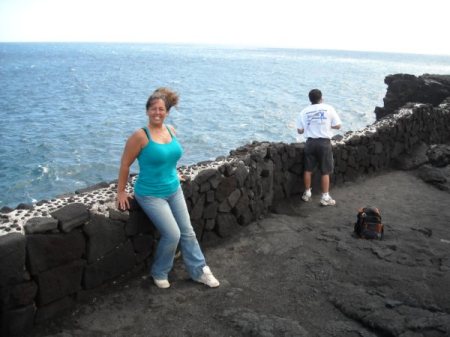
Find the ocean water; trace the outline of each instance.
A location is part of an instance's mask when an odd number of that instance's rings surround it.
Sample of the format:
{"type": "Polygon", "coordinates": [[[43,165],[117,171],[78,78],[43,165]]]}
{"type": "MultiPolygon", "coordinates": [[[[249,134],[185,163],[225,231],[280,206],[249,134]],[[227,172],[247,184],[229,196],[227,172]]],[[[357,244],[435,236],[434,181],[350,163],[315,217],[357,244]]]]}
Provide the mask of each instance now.
{"type": "MultiPolygon", "coordinates": [[[[19,203],[29,203],[47,199],[104,181],[116,180],[122,151],[127,137],[135,130],[147,124],[145,105],[148,95],[157,87],[166,86],[180,92],[179,108],[171,111],[168,122],[176,127],[185,152],[179,165],[189,165],[228,154],[230,150],[255,140],[291,142],[302,141],[296,136],[295,120],[298,113],[308,102],[307,93],[312,88],[321,88],[326,102],[335,106],[343,121],[342,133],[362,128],[375,121],[374,108],[381,105],[386,91],[385,76],[396,73],[420,75],[425,73],[450,74],[450,56],[434,56],[343,51],[280,49],[242,49],[211,46],[144,44],[88,44],[2,43],[0,47],[0,208],[4,206],[14,207],[19,203]]],[[[138,172],[138,166],[134,164],[131,171],[138,172]]]]}

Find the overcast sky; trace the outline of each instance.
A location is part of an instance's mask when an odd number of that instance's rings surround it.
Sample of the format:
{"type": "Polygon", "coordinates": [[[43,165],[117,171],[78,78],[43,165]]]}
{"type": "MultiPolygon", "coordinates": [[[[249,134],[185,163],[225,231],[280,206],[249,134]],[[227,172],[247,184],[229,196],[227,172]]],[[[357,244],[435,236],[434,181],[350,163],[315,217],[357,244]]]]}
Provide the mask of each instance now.
{"type": "Polygon", "coordinates": [[[34,41],[145,42],[218,44],[238,46],[282,47],[400,52],[450,55],[448,15],[450,6],[450,0],[237,0],[22,0],[0,0],[0,42],[34,41]]]}

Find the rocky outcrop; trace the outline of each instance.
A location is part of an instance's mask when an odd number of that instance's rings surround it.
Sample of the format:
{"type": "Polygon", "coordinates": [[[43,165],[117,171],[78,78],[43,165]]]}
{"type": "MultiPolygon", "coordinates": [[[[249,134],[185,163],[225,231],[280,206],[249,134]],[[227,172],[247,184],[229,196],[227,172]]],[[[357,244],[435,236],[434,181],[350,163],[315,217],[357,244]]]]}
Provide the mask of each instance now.
{"type": "Polygon", "coordinates": [[[375,111],[376,117],[376,121],[388,115],[392,114],[401,107],[410,102],[415,103],[428,103],[437,106],[450,96],[450,75],[436,75],[426,74],[417,77],[413,75],[405,74],[397,74],[393,75],[390,75],[385,78],[385,82],[388,86],[386,94],[383,100],[384,102],[384,107],[376,107],[375,111]]]}
{"type": "Polygon", "coordinates": [[[418,169],[418,176],[424,181],[436,187],[441,190],[450,192],[450,145],[446,144],[434,144],[428,145],[424,143],[420,143],[410,154],[403,154],[393,160],[393,166],[398,169],[405,170],[411,170],[418,169]]]}
{"type": "Polygon", "coordinates": [[[450,145],[442,144],[432,145],[427,151],[427,157],[429,160],[426,164],[420,167],[419,172],[419,177],[424,180],[424,181],[433,185],[439,189],[450,192],[450,145]]]}

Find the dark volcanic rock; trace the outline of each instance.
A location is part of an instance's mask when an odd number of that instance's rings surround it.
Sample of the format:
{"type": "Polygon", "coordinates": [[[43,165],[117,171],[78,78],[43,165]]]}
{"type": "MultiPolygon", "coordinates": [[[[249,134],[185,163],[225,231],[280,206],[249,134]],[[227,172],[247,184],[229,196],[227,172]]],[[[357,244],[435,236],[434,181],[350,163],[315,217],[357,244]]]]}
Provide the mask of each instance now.
{"type": "Polygon", "coordinates": [[[67,234],[40,234],[28,235],[26,236],[27,244],[27,263],[31,274],[35,275],[43,271],[63,265],[79,259],[84,255],[86,244],[82,231],[73,231],[67,234]],[[55,251],[58,252],[57,254],[51,253],[55,251]]]}
{"type": "Polygon", "coordinates": [[[414,151],[410,154],[403,154],[393,160],[393,167],[404,170],[409,170],[417,168],[422,165],[428,162],[430,158],[427,156],[428,146],[424,143],[420,143],[414,151]]]}
{"type": "Polygon", "coordinates": [[[25,307],[16,308],[9,310],[4,310],[1,317],[0,336],[28,336],[28,333],[32,330],[35,311],[34,305],[29,305],[25,307]]]}
{"type": "Polygon", "coordinates": [[[17,205],[16,209],[25,210],[32,210],[34,208],[33,205],[24,203],[21,203],[17,205]]]}
{"type": "Polygon", "coordinates": [[[273,315],[266,315],[257,313],[257,312],[246,309],[237,309],[224,311],[222,317],[226,320],[238,331],[240,336],[264,336],[268,337],[283,336],[290,336],[295,337],[310,336],[310,334],[300,325],[298,321],[273,315]]]}
{"type": "Polygon", "coordinates": [[[445,175],[437,168],[428,165],[424,165],[419,171],[419,175],[425,182],[432,183],[443,183],[447,181],[445,175]]]}
{"type": "Polygon", "coordinates": [[[419,177],[423,179],[424,181],[433,185],[441,190],[450,191],[450,165],[443,168],[430,166],[431,165],[423,165],[419,170],[419,177]]]}
{"type": "Polygon", "coordinates": [[[26,250],[26,241],[24,235],[17,233],[10,233],[6,235],[0,236],[0,287],[9,284],[13,284],[22,280],[23,276],[23,269],[25,264],[26,250]]]}
{"type": "Polygon", "coordinates": [[[11,212],[15,209],[13,209],[9,207],[5,206],[0,209],[0,213],[6,214],[11,212]]]}
{"type": "Polygon", "coordinates": [[[30,234],[38,233],[42,233],[56,229],[57,229],[58,225],[58,220],[50,217],[35,217],[30,219],[25,223],[24,227],[25,233],[30,234]]]}
{"type": "Polygon", "coordinates": [[[419,177],[424,181],[433,185],[441,190],[446,191],[450,191],[450,146],[445,144],[440,144],[436,145],[431,145],[426,152],[427,159],[429,160],[429,164],[421,166],[418,171],[419,177]]]}
{"type": "Polygon", "coordinates": [[[78,260],[68,264],[52,269],[46,271],[37,275],[36,279],[39,289],[37,300],[39,306],[47,304],[71,294],[75,293],[81,289],[81,284],[84,268],[86,264],[85,260],[78,260]]]}
{"type": "Polygon", "coordinates": [[[61,231],[65,232],[69,232],[75,228],[82,225],[89,220],[89,213],[87,208],[84,204],[80,203],[74,203],[66,206],[51,213],[52,217],[56,218],[59,222],[61,231]]]}
{"type": "Polygon", "coordinates": [[[446,165],[450,164],[450,145],[440,144],[438,145],[432,145],[428,150],[426,154],[430,162],[433,166],[442,167],[446,166],[446,165]]]}
{"type": "Polygon", "coordinates": [[[450,331],[450,319],[447,313],[415,306],[388,298],[384,294],[376,293],[364,288],[346,284],[338,284],[331,298],[332,303],[347,316],[352,318],[368,328],[384,336],[398,336],[409,333],[417,333],[426,332],[428,336],[443,336],[450,331]]]}
{"type": "Polygon", "coordinates": [[[433,75],[427,74],[417,77],[413,75],[403,74],[396,74],[394,75],[390,75],[385,78],[385,82],[388,86],[386,94],[383,100],[384,102],[384,107],[376,107],[375,112],[377,121],[378,120],[385,116],[393,113],[408,102],[425,103],[430,103],[434,106],[439,105],[442,101],[450,96],[450,75],[433,75]]]}
{"type": "Polygon", "coordinates": [[[28,282],[20,283],[10,287],[5,287],[0,289],[2,308],[14,308],[27,306],[32,304],[37,292],[37,285],[33,280],[28,282]]]}
{"type": "Polygon", "coordinates": [[[90,216],[90,220],[84,227],[84,232],[88,238],[87,243],[87,250],[86,255],[88,263],[92,263],[112,250],[120,244],[126,241],[125,231],[123,222],[109,219],[99,214],[93,213],[90,216]]]}

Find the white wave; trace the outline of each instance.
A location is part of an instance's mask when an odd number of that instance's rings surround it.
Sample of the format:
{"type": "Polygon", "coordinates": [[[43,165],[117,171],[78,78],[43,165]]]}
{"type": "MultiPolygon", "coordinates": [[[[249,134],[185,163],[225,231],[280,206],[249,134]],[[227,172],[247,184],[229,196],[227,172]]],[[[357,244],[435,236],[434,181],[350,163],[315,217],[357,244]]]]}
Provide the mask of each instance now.
{"type": "Polygon", "coordinates": [[[48,174],[49,172],[49,167],[42,165],[38,165],[38,166],[42,173],[42,175],[48,174]]]}

